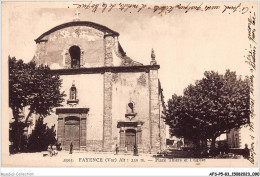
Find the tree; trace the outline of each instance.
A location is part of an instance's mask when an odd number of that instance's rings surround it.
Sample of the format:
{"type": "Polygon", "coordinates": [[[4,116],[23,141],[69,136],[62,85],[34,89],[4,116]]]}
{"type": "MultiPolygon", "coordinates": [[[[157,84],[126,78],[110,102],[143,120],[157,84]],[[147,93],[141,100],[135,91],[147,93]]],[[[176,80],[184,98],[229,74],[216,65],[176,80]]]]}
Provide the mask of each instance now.
{"type": "Polygon", "coordinates": [[[54,125],[50,128],[45,124],[43,123],[43,119],[41,116],[36,122],[35,129],[31,132],[33,133],[29,136],[28,143],[28,150],[31,152],[35,152],[46,151],[49,145],[55,145],[56,143],[56,136],[55,125],[54,125]]]}
{"type": "Polygon", "coordinates": [[[24,122],[14,122],[10,124],[9,137],[9,141],[12,142],[13,142],[13,146],[9,149],[11,154],[25,150],[25,149],[27,142],[26,136],[24,134],[24,129],[26,126],[24,122]]]}
{"type": "MultiPolygon", "coordinates": [[[[22,60],[18,60],[14,57],[9,57],[9,106],[12,110],[15,127],[11,130],[15,132],[10,134],[14,135],[16,132],[18,137],[22,135],[18,135],[18,128],[16,125],[18,125],[18,122],[23,121],[27,127],[29,117],[33,114],[37,114],[42,117],[47,117],[45,116],[50,115],[54,107],[62,106],[61,104],[64,100],[65,94],[60,92],[62,81],[58,75],[53,74],[48,66],[42,66],[44,65],[36,66],[35,62],[24,63],[22,60]],[[26,116],[21,116],[21,112],[26,108],[28,108],[29,112],[26,116]]],[[[13,142],[16,149],[19,144],[16,142],[13,142]]]]}
{"type": "Polygon", "coordinates": [[[225,74],[221,75],[216,72],[212,71],[204,73],[204,77],[193,85],[189,85],[184,91],[183,96],[173,95],[171,99],[168,102],[167,108],[165,112],[165,121],[170,127],[171,134],[178,137],[183,137],[191,141],[198,146],[200,145],[200,141],[206,141],[207,139],[211,139],[211,149],[215,149],[215,141],[217,137],[224,133],[228,133],[231,129],[240,127],[249,123],[250,105],[250,91],[249,80],[246,76],[244,80],[237,76],[235,72],[227,70],[225,74]]]}

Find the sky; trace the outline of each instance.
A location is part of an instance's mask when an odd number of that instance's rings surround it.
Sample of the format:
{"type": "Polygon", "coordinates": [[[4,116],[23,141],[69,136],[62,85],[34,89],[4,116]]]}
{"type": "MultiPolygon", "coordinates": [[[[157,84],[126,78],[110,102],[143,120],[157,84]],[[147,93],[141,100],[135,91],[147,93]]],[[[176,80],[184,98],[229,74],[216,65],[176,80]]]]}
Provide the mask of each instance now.
{"type": "MultiPolygon", "coordinates": [[[[101,13],[101,10],[94,13],[89,10],[83,9],[78,9],[80,13],[80,21],[91,21],[106,26],[111,29],[120,33],[119,40],[127,55],[136,61],[149,65],[151,58],[151,48],[155,51],[157,63],[160,65],[159,76],[163,88],[166,101],[174,94],[181,95],[187,86],[202,78],[204,72],[213,70],[223,74],[227,68],[238,73],[238,75],[244,76],[249,74],[249,66],[245,62],[246,48],[248,48],[248,42],[247,21],[248,15],[243,15],[239,12],[233,13],[221,13],[221,11],[209,11],[205,12],[195,11],[190,11],[187,13],[177,10],[169,14],[160,15],[149,10],[143,10],[138,13],[135,10],[123,12],[118,9],[114,9],[110,12],[101,13]]],[[[36,3],[32,4],[28,3],[16,3],[9,7],[4,9],[6,12],[4,17],[5,25],[3,30],[6,41],[6,50],[3,52],[7,55],[14,56],[27,62],[33,58],[36,48],[35,39],[48,30],[60,24],[72,21],[76,10],[70,2],[69,9],[67,4],[59,4],[59,8],[53,3],[46,3],[44,7],[36,3]]],[[[7,57],[2,60],[7,62],[7,57]]]]}

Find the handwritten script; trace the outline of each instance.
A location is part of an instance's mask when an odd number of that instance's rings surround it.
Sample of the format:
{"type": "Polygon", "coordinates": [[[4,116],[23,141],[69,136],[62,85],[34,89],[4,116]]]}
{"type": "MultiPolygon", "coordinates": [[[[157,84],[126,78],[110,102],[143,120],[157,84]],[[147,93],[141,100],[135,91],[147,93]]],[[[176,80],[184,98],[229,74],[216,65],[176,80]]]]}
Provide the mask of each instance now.
{"type": "MultiPolygon", "coordinates": [[[[253,95],[254,97],[254,84],[256,68],[256,48],[257,50],[256,44],[257,46],[256,37],[256,16],[255,11],[252,15],[250,11],[250,15],[248,19],[248,35],[249,45],[249,49],[246,49],[247,51],[246,57],[245,55],[246,61],[245,61],[249,66],[249,67],[251,74],[249,78],[250,84],[250,118],[249,129],[251,133],[255,132],[254,131],[254,125],[253,121],[255,117],[254,111],[255,101],[253,95]]],[[[255,162],[254,158],[256,154],[254,140],[255,140],[255,136],[252,134],[250,136],[252,142],[250,146],[250,155],[249,160],[253,165],[255,162]]]]}
{"type": "Polygon", "coordinates": [[[244,14],[248,12],[249,11],[249,7],[241,5],[243,4],[238,2],[238,4],[236,5],[209,5],[204,2],[201,3],[201,4],[189,2],[185,3],[178,3],[175,5],[150,5],[142,3],[143,4],[125,3],[105,2],[95,3],[91,1],[92,2],[86,3],[77,3],[73,4],[74,7],[82,9],[89,10],[94,13],[99,12],[99,11],[103,13],[106,12],[110,12],[114,9],[118,9],[123,12],[127,12],[131,13],[133,12],[137,12],[137,13],[143,10],[148,10],[152,12],[150,13],[164,14],[168,14],[178,10],[183,12],[186,13],[193,11],[218,11],[221,13],[239,13],[244,14]]]}

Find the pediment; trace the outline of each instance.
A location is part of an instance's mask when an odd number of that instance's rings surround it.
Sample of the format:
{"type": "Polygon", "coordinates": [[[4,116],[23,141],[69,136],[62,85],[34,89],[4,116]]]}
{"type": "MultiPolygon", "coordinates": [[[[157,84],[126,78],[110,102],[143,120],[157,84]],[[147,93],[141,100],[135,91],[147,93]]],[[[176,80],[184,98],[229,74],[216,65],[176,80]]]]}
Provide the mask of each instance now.
{"type": "Polygon", "coordinates": [[[44,33],[36,39],[35,40],[36,43],[43,42],[41,41],[46,41],[45,37],[55,32],[60,30],[60,36],[72,36],[76,37],[77,35],[83,37],[87,37],[88,32],[92,29],[91,28],[95,29],[103,33],[103,35],[106,35],[119,36],[119,33],[108,28],[108,27],[95,23],[87,21],[72,21],[74,22],[70,22],[59,25],[51,29],[44,33]],[[80,30],[74,32],[75,33],[69,33],[64,30],[61,29],[67,28],[69,27],[88,27],[87,30],[81,30],[82,28],[76,28],[80,30]]]}

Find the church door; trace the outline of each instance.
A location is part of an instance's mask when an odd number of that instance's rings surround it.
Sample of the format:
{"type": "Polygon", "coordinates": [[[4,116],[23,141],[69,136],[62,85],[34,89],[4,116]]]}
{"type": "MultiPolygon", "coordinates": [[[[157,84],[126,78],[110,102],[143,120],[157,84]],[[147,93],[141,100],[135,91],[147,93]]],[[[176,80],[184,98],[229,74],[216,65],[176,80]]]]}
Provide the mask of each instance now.
{"type": "Polygon", "coordinates": [[[134,147],[135,144],[136,146],[136,131],[133,129],[128,129],[128,131],[127,129],[125,133],[126,137],[125,144],[127,148],[127,151],[133,151],[134,147]]]}
{"type": "Polygon", "coordinates": [[[66,120],[65,125],[65,150],[70,150],[70,145],[72,141],[73,146],[73,150],[79,150],[80,148],[80,129],[79,120],[76,119],[78,118],[70,118],[66,120]]]}

